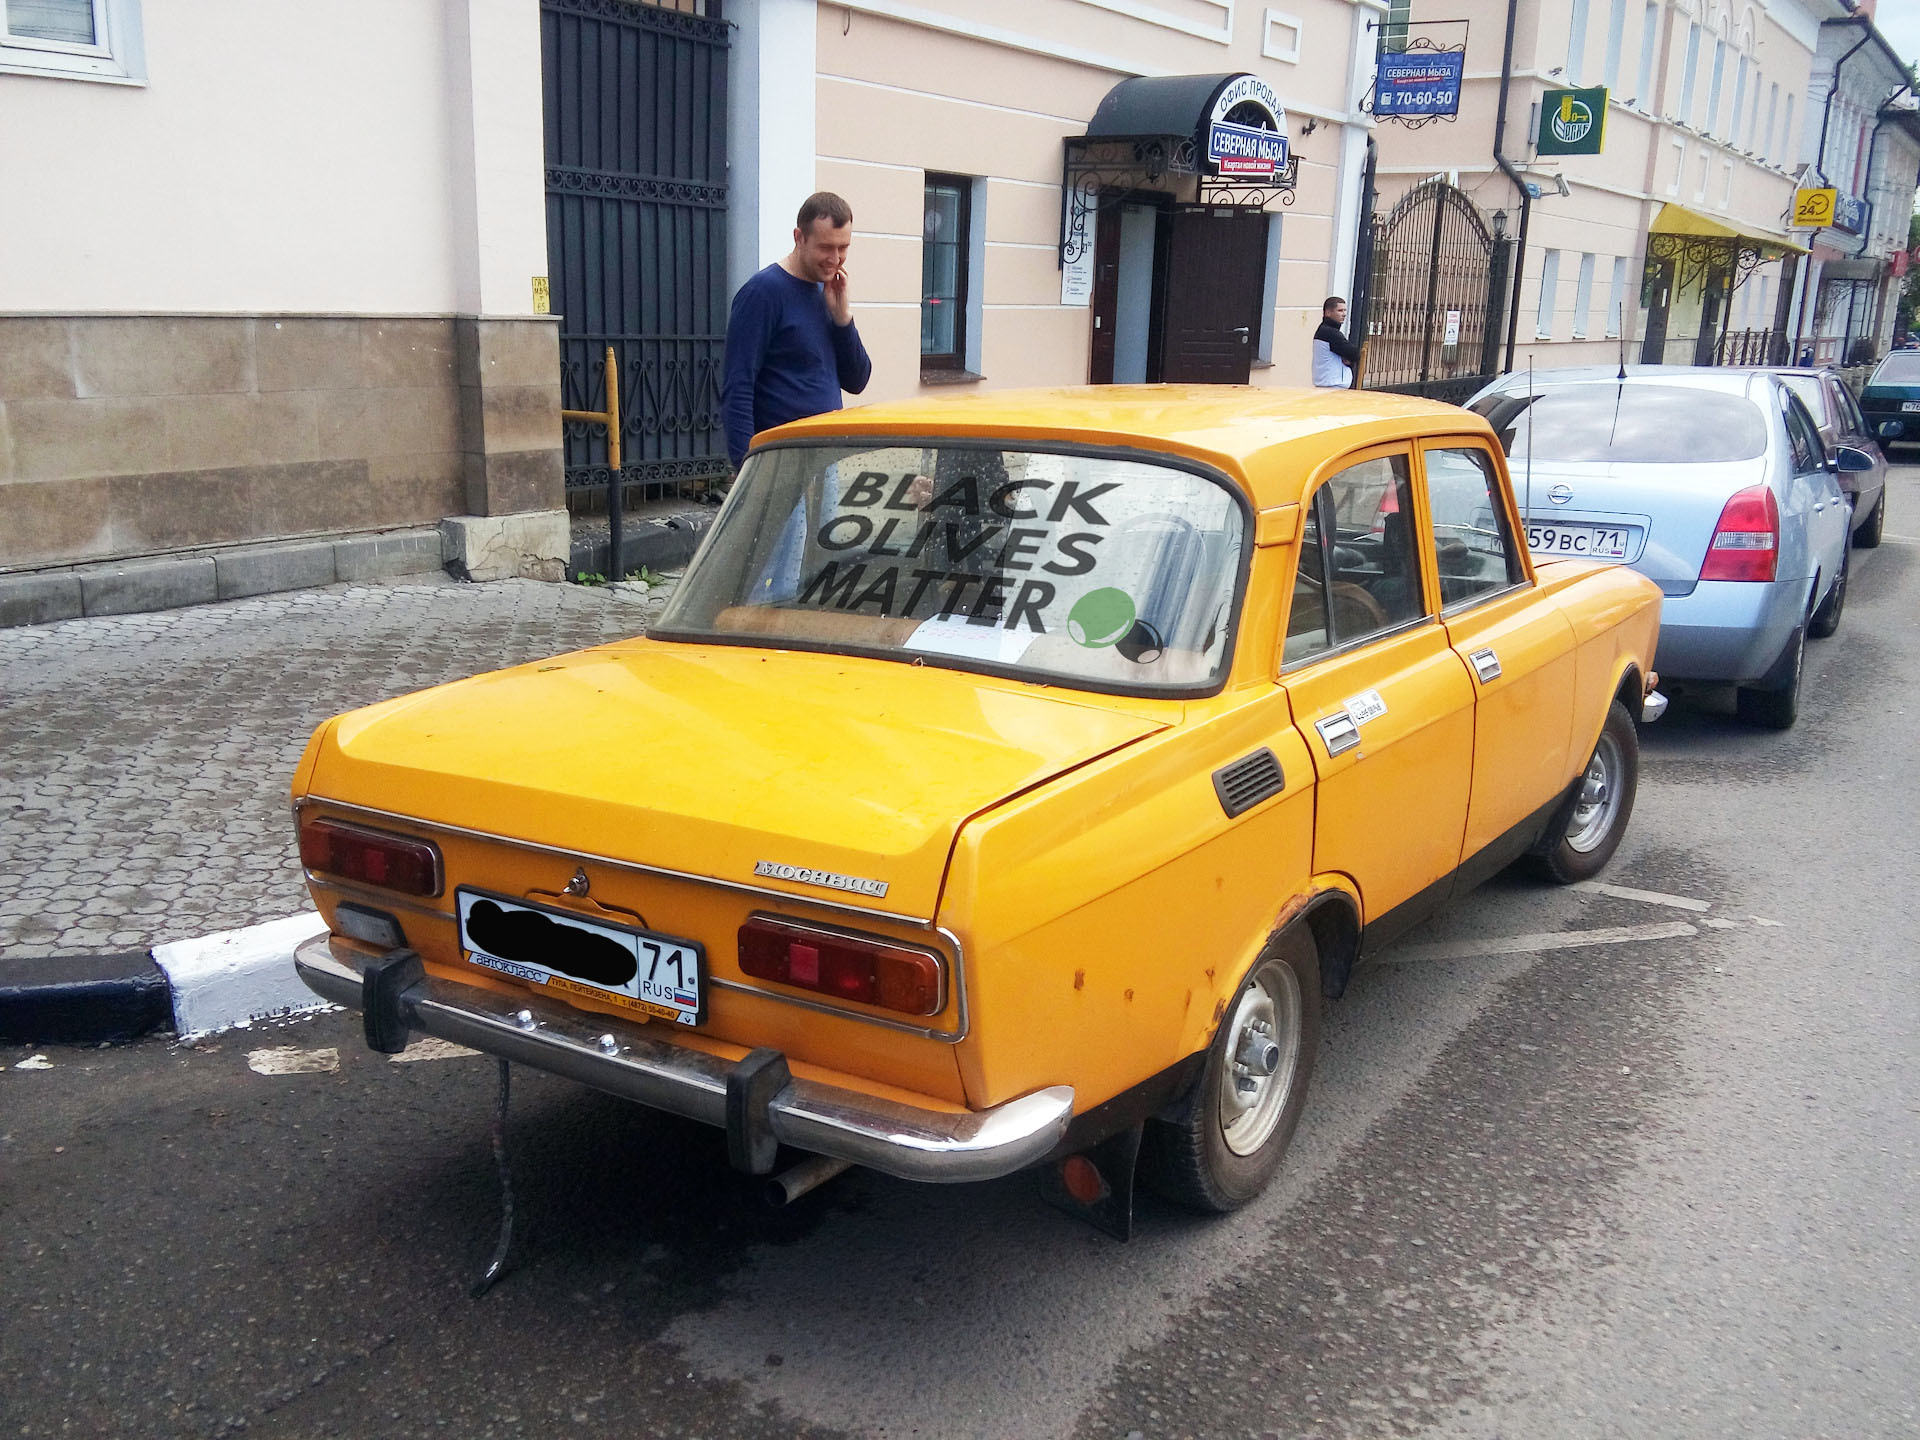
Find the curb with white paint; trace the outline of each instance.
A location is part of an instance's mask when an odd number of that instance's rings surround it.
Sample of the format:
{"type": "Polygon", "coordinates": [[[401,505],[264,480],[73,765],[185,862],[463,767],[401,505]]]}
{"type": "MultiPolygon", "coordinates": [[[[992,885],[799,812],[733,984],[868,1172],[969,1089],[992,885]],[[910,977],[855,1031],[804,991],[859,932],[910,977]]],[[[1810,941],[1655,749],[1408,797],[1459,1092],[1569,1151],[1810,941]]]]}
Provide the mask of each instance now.
{"type": "Polygon", "coordinates": [[[271,1017],[323,1009],[327,1005],[298,978],[293,961],[296,946],[328,930],[317,911],[308,910],[300,914],[240,929],[153,947],[152,958],[165,974],[171,994],[176,1035],[183,1042],[271,1017]]]}

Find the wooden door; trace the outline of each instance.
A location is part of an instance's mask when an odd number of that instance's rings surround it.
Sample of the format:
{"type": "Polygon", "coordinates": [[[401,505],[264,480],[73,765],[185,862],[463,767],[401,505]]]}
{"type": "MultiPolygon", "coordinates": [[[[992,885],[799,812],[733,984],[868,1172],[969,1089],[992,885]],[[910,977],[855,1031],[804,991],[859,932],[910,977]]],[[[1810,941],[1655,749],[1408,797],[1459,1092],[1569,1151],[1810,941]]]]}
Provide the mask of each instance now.
{"type": "Polygon", "coordinates": [[[1249,381],[1265,278],[1267,218],[1259,212],[1183,210],[1171,213],[1166,279],[1161,306],[1162,361],[1160,379],[1167,382],[1244,384],[1249,381]]]}

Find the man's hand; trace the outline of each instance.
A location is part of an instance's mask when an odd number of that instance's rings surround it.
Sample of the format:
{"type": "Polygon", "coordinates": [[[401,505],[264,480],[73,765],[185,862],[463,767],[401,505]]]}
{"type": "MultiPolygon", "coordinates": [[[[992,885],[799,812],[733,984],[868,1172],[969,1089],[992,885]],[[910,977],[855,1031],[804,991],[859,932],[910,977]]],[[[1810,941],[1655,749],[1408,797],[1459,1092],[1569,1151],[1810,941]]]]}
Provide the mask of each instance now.
{"type": "Polygon", "coordinates": [[[836,326],[847,326],[852,320],[851,302],[848,287],[848,273],[843,267],[824,283],[824,294],[829,314],[836,326]]]}

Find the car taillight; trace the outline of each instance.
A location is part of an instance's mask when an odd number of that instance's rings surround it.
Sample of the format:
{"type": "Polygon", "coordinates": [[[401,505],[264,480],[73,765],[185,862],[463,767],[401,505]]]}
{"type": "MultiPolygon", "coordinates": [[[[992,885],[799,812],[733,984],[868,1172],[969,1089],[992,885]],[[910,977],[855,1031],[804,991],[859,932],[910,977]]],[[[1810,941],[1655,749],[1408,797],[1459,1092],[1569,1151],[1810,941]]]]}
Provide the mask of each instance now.
{"type": "Polygon", "coordinates": [[[1778,553],[1779,519],[1776,498],[1764,483],[1735,493],[1725,504],[1700,571],[1700,580],[1771,581],[1775,578],[1778,553]]]}
{"type": "Polygon", "coordinates": [[[371,830],[326,819],[305,819],[298,828],[301,863],[311,871],[383,889],[421,896],[437,896],[441,887],[441,864],[438,849],[428,841],[371,830]]]}
{"type": "Polygon", "coordinates": [[[745,974],[846,1000],[914,1015],[937,1014],[943,1003],[943,964],[937,955],[884,941],[755,914],[739,930],[739,964],[745,974]]]}

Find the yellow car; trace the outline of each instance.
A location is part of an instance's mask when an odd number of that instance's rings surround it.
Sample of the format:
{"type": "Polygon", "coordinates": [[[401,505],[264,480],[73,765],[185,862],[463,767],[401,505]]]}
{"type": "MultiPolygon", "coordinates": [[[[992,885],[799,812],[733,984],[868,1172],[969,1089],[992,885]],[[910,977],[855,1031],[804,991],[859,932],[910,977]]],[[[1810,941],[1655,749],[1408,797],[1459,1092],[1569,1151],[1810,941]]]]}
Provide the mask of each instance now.
{"type": "Polygon", "coordinates": [[[724,1129],[737,1167],[770,1175],[781,1147],[930,1182],[979,1180],[1040,1163],[1054,1193],[1124,1228],[1136,1169],[1174,1199],[1219,1212],[1244,1204],[1270,1179],[1294,1130],[1314,1063],[1323,997],[1340,996],[1356,961],[1457,893],[1521,858],[1560,882],[1591,876],[1614,853],[1634,803],[1638,723],[1656,718],[1657,588],[1624,566],[1528,559],[1497,439],[1479,416],[1439,404],[1364,392],[1122,386],[906,402],[820,416],[764,434],[651,634],[441,687],[330,719],[310,740],[292,784],[302,864],[331,934],[302,949],[299,970],[320,996],[364,1011],[369,1043],[393,1051],[421,1031],[724,1129]]]}

